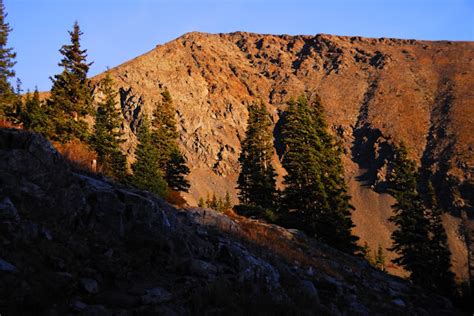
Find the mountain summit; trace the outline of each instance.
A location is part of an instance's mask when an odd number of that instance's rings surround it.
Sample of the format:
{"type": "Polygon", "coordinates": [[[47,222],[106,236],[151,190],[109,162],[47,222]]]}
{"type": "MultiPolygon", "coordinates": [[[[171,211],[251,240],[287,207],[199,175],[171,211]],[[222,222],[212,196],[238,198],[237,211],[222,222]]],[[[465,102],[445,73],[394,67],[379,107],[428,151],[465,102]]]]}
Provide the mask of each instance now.
{"type": "MultiPolygon", "coordinates": [[[[162,91],[168,88],[175,102],[181,149],[186,156],[191,170],[189,177],[191,189],[186,198],[191,205],[212,192],[223,197],[228,190],[235,198],[236,181],[239,169],[238,158],[248,116],[247,105],[259,99],[267,104],[275,126],[275,163],[280,180],[284,172],[278,157],[280,110],[285,109],[287,100],[302,93],[320,95],[332,131],[343,146],[346,176],[355,209],[353,217],[356,227],[354,232],[373,249],[390,247],[390,234],[394,227],[387,220],[391,215],[392,198],[385,193],[387,164],[392,160],[393,146],[402,142],[407,146],[410,156],[433,175],[436,194],[446,212],[444,220],[453,257],[453,267],[460,279],[468,279],[467,244],[471,244],[474,223],[463,214],[472,211],[473,200],[474,142],[474,42],[430,41],[335,36],[322,34],[311,36],[265,35],[241,32],[226,34],[211,34],[192,32],[110,70],[120,92],[120,104],[125,120],[123,128],[127,139],[125,146],[128,153],[133,154],[136,143],[136,129],[143,114],[151,112],[162,91]]],[[[405,273],[394,267],[389,267],[390,272],[398,274],[405,273]]]]}

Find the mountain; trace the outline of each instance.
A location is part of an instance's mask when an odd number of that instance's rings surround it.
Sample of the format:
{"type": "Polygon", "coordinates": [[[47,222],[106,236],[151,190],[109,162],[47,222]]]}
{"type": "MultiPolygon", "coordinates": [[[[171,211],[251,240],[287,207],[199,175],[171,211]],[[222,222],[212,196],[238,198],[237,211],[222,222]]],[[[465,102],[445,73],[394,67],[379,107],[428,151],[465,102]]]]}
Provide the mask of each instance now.
{"type": "Polygon", "coordinates": [[[345,254],[308,238],[301,232],[238,217],[233,218],[209,209],[190,208],[184,210],[175,208],[148,192],[116,184],[96,174],[88,174],[76,169],[56,151],[48,141],[34,133],[10,129],[0,129],[0,314],[5,315],[220,315],[224,314],[241,315],[253,314],[266,315],[346,315],[402,314],[417,315],[460,315],[447,299],[414,286],[404,280],[374,269],[365,260],[345,254]]]}
{"type": "MultiPolygon", "coordinates": [[[[174,98],[180,134],[180,144],[191,169],[191,191],[185,197],[191,205],[212,191],[222,196],[229,190],[235,200],[235,191],[240,145],[246,126],[248,104],[260,99],[267,103],[275,125],[275,164],[281,182],[284,171],[279,162],[279,130],[280,114],[289,99],[303,93],[320,95],[332,131],[343,145],[346,176],[355,209],[353,217],[356,227],[354,232],[374,250],[380,245],[389,249],[392,226],[387,220],[391,213],[392,198],[385,193],[385,175],[394,144],[406,143],[411,157],[421,166],[433,173],[436,193],[445,210],[444,221],[453,255],[453,267],[460,280],[467,280],[469,274],[467,245],[473,245],[474,227],[471,214],[473,210],[474,130],[474,43],[445,41],[438,42],[382,38],[378,39],[324,35],[309,36],[267,35],[237,32],[228,34],[190,33],[110,70],[120,92],[120,103],[125,120],[123,127],[127,138],[125,149],[133,157],[136,128],[143,113],[151,113],[154,102],[160,99],[160,93],[167,87],[174,98]]],[[[404,271],[394,266],[388,266],[390,273],[404,275],[404,271]]],[[[470,267],[474,267],[472,257],[470,267]]]]}

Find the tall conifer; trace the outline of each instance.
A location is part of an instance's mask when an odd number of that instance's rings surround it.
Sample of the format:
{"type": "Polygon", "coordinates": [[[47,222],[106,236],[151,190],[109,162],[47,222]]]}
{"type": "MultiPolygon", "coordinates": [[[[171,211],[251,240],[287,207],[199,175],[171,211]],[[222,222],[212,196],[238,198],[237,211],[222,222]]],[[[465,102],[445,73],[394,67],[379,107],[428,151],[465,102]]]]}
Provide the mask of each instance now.
{"type": "Polygon", "coordinates": [[[22,112],[24,112],[24,100],[23,100],[21,84],[22,84],[21,80],[17,77],[16,86],[14,91],[14,95],[12,96],[11,103],[5,107],[4,112],[6,119],[13,123],[13,124],[18,125],[22,123],[22,112]]]}
{"type": "Polygon", "coordinates": [[[284,180],[286,187],[283,193],[283,206],[286,212],[284,221],[286,225],[298,228],[326,243],[346,252],[352,253],[357,249],[356,242],[357,238],[351,234],[351,230],[354,225],[351,219],[351,212],[354,208],[349,204],[350,199],[344,179],[344,173],[339,149],[336,145],[333,137],[328,133],[323,110],[319,97],[315,97],[311,106],[305,96],[300,96],[297,101],[290,101],[288,109],[285,114],[282,132],[285,150],[282,162],[287,172],[284,180]]]}
{"type": "Polygon", "coordinates": [[[375,254],[374,264],[377,269],[384,271],[385,269],[385,256],[383,247],[379,244],[379,245],[375,254]]]}
{"type": "Polygon", "coordinates": [[[272,158],[274,150],[273,144],[272,123],[271,118],[263,101],[249,106],[249,113],[248,124],[239,159],[241,170],[239,175],[237,188],[239,189],[238,197],[241,204],[240,208],[254,209],[262,215],[267,210],[272,210],[275,208],[277,196],[276,185],[276,174],[272,164],[272,158]]]}
{"type": "Polygon", "coordinates": [[[152,124],[153,128],[152,135],[153,142],[157,150],[159,165],[169,188],[175,191],[181,191],[188,192],[190,186],[185,177],[190,171],[186,164],[186,161],[179,148],[177,141],[179,135],[177,131],[175,117],[175,111],[170,91],[166,90],[161,94],[162,98],[161,102],[156,102],[153,114],[153,119],[152,124]]]}
{"type": "Polygon", "coordinates": [[[117,106],[116,98],[117,94],[113,87],[113,81],[109,73],[99,82],[98,91],[102,93],[102,100],[98,103],[96,113],[94,128],[94,132],[91,138],[91,144],[97,153],[98,159],[98,166],[102,173],[113,178],[120,180],[124,179],[126,172],[126,159],[120,148],[120,144],[124,141],[122,132],[120,128],[122,120],[120,112],[117,106]]]}
{"type": "Polygon", "coordinates": [[[16,54],[13,49],[8,47],[8,38],[9,34],[12,30],[9,25],[5,20],[7,16],[3,2],[3,0],[0,0],[0,119],[5,119],[5,110],[10,107],[12,107],[17,98],[16,98],[13,87],[8,80],[16,75],[12,67],[16,64],[15,60],[16,54]]]}
{"type": "Polygon", "coordinates": [[[451,253],[448,246],[447,235],[441,220],[441,211],[436,205],[429,211],[430,229],[431,238],[430,243],[430,255],[428,259],[431,269],[431,277],[429,278],[432,282],[428,287],[435,289],[439,292],[446,295],[453,295],[455,287],[454,274],[451,270],[451,253]]]}
{"type": "Polygon", "coordinates": [[[87,76],[88,71],[91,64],[86,62],[87,54],[87,50],[81,48],[80,41],[80,37],[83,35],[77,22],[75,22],[73,30],[69,32],[71,44],[67,45],[63,45],[59,52],[64,56],[59,65],[64,69],[61,73],[56,75],[51,79],[53,83],[50,98],[47,103],[49,114],[52,119],[54,129],[50,137],[54,140],[65,142],[75,139],[86,140],[87,136],[87,124],[84,119],[86,115],[92,113],[92,100],[93,88],[87,76]]]}
{"type": "Polygon", "coordinates": [[[150,124],[146,115],[142,120],[138,132],[138,143],[135,154],[136,161],[132,165],[133,174],[131,178],[131,183],[139,188],[147,190],[161,196],[165,196],[167,190],[167,186],[160,169],[159,160],[158,161],[159,154],[156,147],[155,147],[150,129],[150,124]]]}
{"type": "Polygon", "coordinates": [[[51,128],[49,119],[43,104],[40,99],[38,90],[36,87],[32,97],[28,91],[26,98],[24,109],[21,114],[21,120],[25,129],[31,130],[46,136],[50,134],[50,130],[51,128]]]}
{"type": "Polygon", "coordinates": [[[452,290],[453,282],[453,275],[450,269],[450,254],[447,244],[446,234],[441,222],[440,213],[433,201],[427,203],[418,192],[418,184],[419,174],[415,162],[409,159],[406,147],[403,144],[396,148],[391,170],[388,179],[390,193],[396,199],[396,203],[392,206],[395,214],[390,220],[397,226],[396,230],[392,233],[393,245],[392,249],[400,256],[392,261],[411,272],[410,279],[418,285],[448,294],[452,290]]]}

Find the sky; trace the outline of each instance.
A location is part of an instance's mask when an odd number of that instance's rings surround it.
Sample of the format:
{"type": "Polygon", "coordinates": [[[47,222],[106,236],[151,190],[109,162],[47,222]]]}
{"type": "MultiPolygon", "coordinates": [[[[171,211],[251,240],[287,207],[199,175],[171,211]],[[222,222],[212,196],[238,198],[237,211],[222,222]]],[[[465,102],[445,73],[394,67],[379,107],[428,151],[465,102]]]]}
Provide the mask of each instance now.
{"type": "Polygon", "coordinates": [[[69,41],[68,31],[77,19],[83,32],[82,47],[88,49],[88,60],[94,62],[89,73],[92,76],[153,49],[156,45],[165,43],[191,31],[218,33],[241,31],[276,34],[313,34],[324,33],[338,35],[376,37],[389,37],[430,40],[463,40],[474,41],[474,0],[260,0],[3,0],[8,13],[7,21],[13,29],[9,36],[9,44],[17,53],[15,71],[23,83],[23,88],[33,90],[37,85],[40,91],[50,90],[51,84],[49,77],[62,71],[57,65],[61,58],[58,49],[69,41]]]}

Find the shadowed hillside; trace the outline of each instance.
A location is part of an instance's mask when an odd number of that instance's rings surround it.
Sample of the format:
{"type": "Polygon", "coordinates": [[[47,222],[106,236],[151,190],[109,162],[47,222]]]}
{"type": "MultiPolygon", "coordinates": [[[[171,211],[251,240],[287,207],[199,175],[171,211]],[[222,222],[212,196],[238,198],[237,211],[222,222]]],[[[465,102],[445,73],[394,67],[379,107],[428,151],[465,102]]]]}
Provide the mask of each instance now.
{"type": "Polygon", "coordinates": [[[232,218],[212,210],[195,208],[184,210],[176,209],[150,193],[115,184],[100,176],[83,173],[74,168],[43,138],[33,133],[16,130],[0,129],[0,282],[0,313],[7,315],[43,314],[48,315],[134,315],[138,314],[191,315],[201,314],[342,315],[404,314],[415,315],[435,314],[452,315],[457,314],[448,300],[413,286],[408,282],[376,270],[363,260],[345,254],[306,237],[303,233],[237,217],[232,218]]]}

